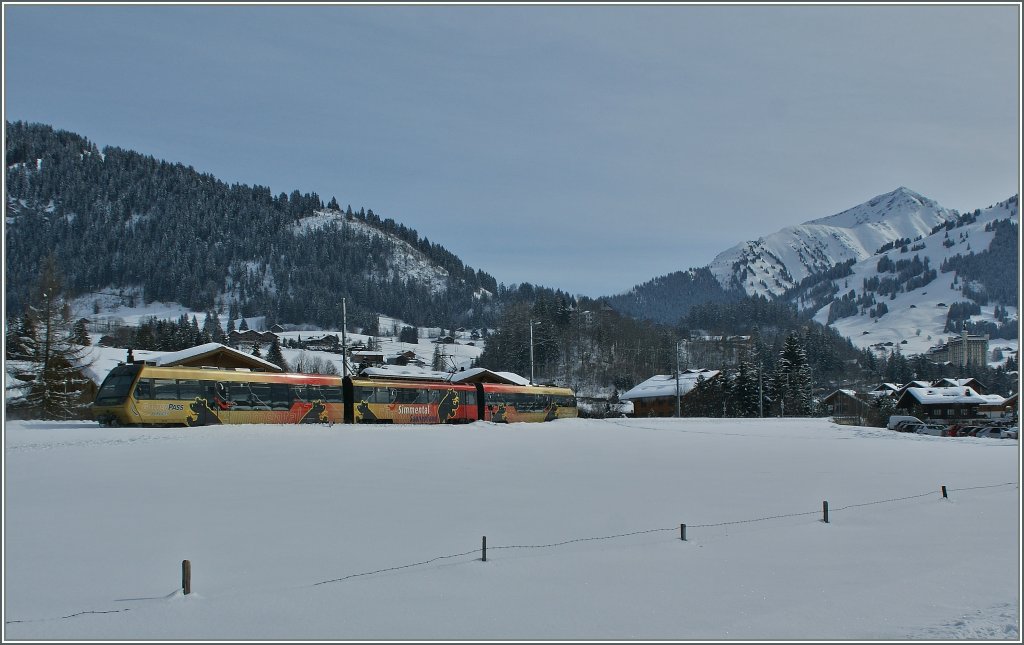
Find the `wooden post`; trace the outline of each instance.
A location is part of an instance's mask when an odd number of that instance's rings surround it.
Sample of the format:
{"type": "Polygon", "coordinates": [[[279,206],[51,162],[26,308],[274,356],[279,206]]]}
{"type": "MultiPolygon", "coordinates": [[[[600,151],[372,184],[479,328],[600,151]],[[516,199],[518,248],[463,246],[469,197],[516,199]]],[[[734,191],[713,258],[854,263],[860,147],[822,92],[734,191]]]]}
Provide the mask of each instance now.
{"type": "Polygon", "coordinates": [[[680,531],[681,539],[682,541],[686,541],[686,525],[684,524],[680,524],[680,531]]]}
{"type": "Polygon", "coordinates": [[[827,501],[823,501],[822,506],[823,504],[823,519],[824,523],[829,523],[828,508],[828,503],[827,501]]]}
{"type": "Polygon", "coordinates": [[[191,590],[191,564],[189,560],[182,560],[182,583],[183,593],[186,595],[190,594],[191,590]]]}
{"type": "Polygon", "coordinates": [[[944,499],[948,499],[946,486],[942,484],[941,488],[942,496],[944,499]]]}
{"type": "Polygon", "coordinates": [[[486,554],[486,536],[482,536],[482,561],[486,562],[487,559],[486,554]]]}

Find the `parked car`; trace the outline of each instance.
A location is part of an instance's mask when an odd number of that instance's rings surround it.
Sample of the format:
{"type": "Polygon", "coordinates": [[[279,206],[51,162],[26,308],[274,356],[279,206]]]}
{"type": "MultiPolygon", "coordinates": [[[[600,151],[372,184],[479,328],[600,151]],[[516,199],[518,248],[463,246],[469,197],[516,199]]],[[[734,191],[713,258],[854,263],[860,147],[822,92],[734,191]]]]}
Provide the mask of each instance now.
{"type": "Polygon", "coordinates": [[[927,425],[923,422],[917,421],[904,421],[897,423],[894,429],[898,432],[904,432],[913,433],[920,427],[927,425]]]}
{"type": "Polygon", "coordinates": [[[913,416],[901,415],[893,415],[888,418],[887,428],[891,430],[896,430],[900,431],[897,426],[902,423],[911,423],[924,424],[921,420],[913,416]]]}
{"type": "Polygon", "coordinates": [[[978,431],[974,436],[978,437],[989,438],[1003,438],[1002,433],[1002,429],[996,426],[990,426],[988,427],[984,427],[978,430],[978,431]]]}
{"type": "Polygon", "coordinates": [[[917,434],[923,434],[935,436],[944,436],[946,429],[944,426],[929,424],[921,424],[913,430],[917,434]]]}
{"type": "Polygon", "coordinates": [[[961,427],[958,432],[958,436],[964,437],[969,436],[974,436],[983,426],[971,425],[961,427]]]}
{"type": "Polygon", "coordinates": [[[1002,437],[1004,438],[1019,439],[1019,433],[1017,427],[1001,427],[1002,437]]]}

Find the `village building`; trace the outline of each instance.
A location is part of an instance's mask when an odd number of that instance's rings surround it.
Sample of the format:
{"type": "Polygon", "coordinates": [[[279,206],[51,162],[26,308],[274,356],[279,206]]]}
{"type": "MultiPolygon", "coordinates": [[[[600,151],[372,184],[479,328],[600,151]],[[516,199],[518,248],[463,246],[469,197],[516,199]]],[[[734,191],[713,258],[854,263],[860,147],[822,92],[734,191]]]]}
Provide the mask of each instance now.
{"type": "Polygon", "coordinates": [[[897,402],[896,408],[919,418],[951,423],[957,421],[975,419],[979,417],[979,406],[1002,403],[1003,398],[996,395],[981,395],[969,387],[909,387],[904,390],[897,402]]]}
{"type": "Polygon", "coordinates": [[[987,365],[989,340],[988,334],[980,335],[973,335],[964,330],[959,336],[950,336],[947,341],[929,349],[927,353],[927,359],[937,363],[946,363],[960,367],[981,367],[987,365]]]}
{"type": "Polygon", "coordinates": [[[882,397],[897,397],[901,391],[901,387],[899,384],[883,382],[877,385],[871,391],[867,392],[868,396],[875,399],[882,397]]]}
{"type": "Polygon", "coordinates": [[[866,420],[871,404],[859,395],[856,391],[847,389],[838,389],[822,399],[821,404],[828,415],[832,417],[833,422],[838,424],[855,425],[867,425],[866,420]]]}
{"type": "MultiPolygon", "coordinates": [[[[978,410],[979,414],[994,421],[1016,421],[1018,418],[1018,407],[1019,393],[1016,393],[998,402],[992,402],[979,405],[978,410]]],[[[987,395],[991,397],[996,395],[987,395]]]]}
{"type": "Polygon", "coordinates": [[[680,415],[685,408],[685,397],[696,386],[698,379],[711,380],[720,374],[720,370],[698,369],[687,369],[678,374],[656,375],[619,395],[620,401],[629,401],[633,403],[634,417],[675,417],[677,408],[677,395],[680,415]]]}

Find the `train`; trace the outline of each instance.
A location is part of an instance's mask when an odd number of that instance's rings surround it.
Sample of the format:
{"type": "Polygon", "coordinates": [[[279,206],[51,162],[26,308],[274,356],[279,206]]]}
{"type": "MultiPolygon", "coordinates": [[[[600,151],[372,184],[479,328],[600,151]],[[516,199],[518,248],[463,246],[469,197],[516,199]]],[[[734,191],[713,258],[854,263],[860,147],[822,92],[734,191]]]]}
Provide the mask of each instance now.
{"type": "Polygon", "coordinates": [[[92,418],[104,426],[202,426],[228,424],[369,424],[449,424],[488,421],[497,423],[542,422],[578,416],[576,397],[570,388],[547,386],[524,386],[501,383],[455,383],[441,380],[421,381],[373,377],[263,372],[227,368],[158,366],[147,362],[120,363],[105,377],[90,406],[92,418]]]}

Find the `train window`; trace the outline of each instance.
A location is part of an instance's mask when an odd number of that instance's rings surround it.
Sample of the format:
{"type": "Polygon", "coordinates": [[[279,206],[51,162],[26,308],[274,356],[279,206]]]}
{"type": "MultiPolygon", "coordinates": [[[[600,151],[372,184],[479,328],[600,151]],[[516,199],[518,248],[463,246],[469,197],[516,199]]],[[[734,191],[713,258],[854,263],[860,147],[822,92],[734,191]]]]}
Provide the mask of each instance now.
{"type": "Polygon", "coordinates": [[[177,384],[175,380],[171,379],[153,379],[153,398],[159,400],[171,400],[178,399],[177,390],[177,384]]]}
{"type": "Polygon", "coordinates": [[[276,409],[281,408],[289,409],[291,402],[289,388],[287,384],[271,384],[271,397],[270,402],[272,407],[276,409]]]}
{"type": "Polygon", "coordinates": [[[271,385],[267,383],[248,383],[251,405],[261,407],[269,407],[271,400],[271,385]]]}
{"type": "Polygon", "coordinates": [[[186,400],[191,400],[205,396],[205,389],[198,380],[178,380],[178,386],[179,398],[186,400]]]}
{"type": "Polygon", "coordinates": [[[397,388],[394,402],[401,403],[427,403],[429,397],[428,390],[424,390],[411,388],[397,388]]]}
{"type": "Polygon", "coordinates": [[[154,398],[152,392],[152,381],[149,379],[142,379],[137,383],[134,396],[137,400],[152,399],[154,398]]]}
{"type": "Polygon", "coordinates": [[[476,406],[476,393],[475,389],[470,391],[464,391],[459,393],[461,398],[464,405],[472,406],[476,406]]]}
{"type": "Polygon", "coordinates": [[[96,401],[98,405],[111,404],[116,404],[122,402],[128,394],[131,388],[131,385],[136,373],[118,374],[111,373],[104,381],[99,391],[96,396],[96,401]]]}
{"type": "Polygon", "coordinates": [[[294,384],[289,386],[292,398],[295,400],[304,402],[309,400],[307,385],[294,384]]]}
{"type": "Polygon", "coordinates": [[[342,388],[331,386],[322,386],[320,389],[323,400],[327,402],[338,403],[343,402],[342,392],[342,388]]]}

